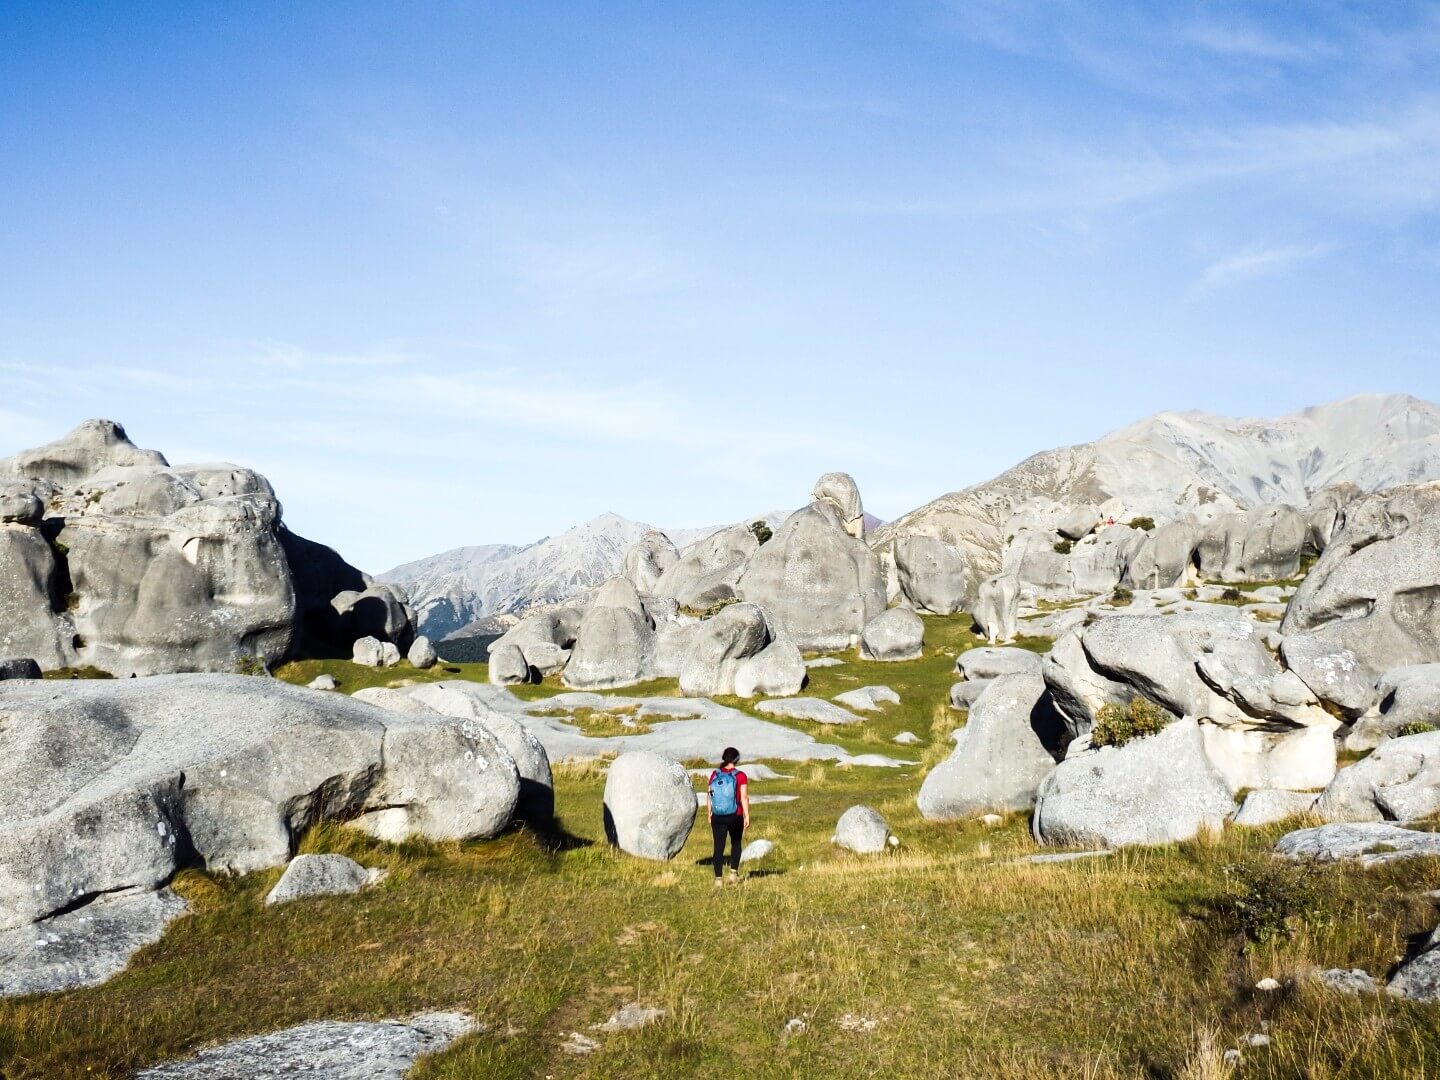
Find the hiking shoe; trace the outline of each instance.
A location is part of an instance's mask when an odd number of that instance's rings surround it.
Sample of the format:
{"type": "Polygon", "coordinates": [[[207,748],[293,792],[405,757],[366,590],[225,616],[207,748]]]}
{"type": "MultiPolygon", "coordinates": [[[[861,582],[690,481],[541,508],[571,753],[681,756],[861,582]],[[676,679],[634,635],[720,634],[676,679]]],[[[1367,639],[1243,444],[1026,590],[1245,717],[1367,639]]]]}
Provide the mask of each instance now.
{"type": "Polygon", "coordinates": [[[737,870],[732,869],[728,871],[728,880],[732,883],[738,883],[740,880],[740,876],[737,870]]]}
{"type": "Polygon", "coordinates": [[[722,887],[724,883],[722,878],[717,875],[714,879],[714,887],[722,887]]]}

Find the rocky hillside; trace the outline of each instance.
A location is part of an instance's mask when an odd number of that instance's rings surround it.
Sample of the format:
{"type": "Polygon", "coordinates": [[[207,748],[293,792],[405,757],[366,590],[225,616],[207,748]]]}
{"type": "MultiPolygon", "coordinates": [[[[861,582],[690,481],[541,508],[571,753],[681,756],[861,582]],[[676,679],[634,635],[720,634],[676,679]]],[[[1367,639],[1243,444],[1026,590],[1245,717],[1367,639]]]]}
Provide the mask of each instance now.
{"type": "MultiPolygon", "coordinates": [[[[504,544],[461,547],[399,566],[381,575],[379,580],[401,586],[410,598],[423,633],[437,640],[488,617],[521,613],[532,608],[564,603],[620,572],[625,552],[656,527],[608,512],[558,535],[521,546],[504,544]]],[[[714,528],[660,530],[681,548],[718,530],[714,528]]],[[[773,527],[783,515],[773,513],[755,516],[769,521],[773,527]]]]}
{"type": "Polygon", "coordinates": [[[884,548],[900,535],[932,535],[967,552],[984,571],[998,569],[1005,522],[1019,507],[1046,499],[1067,507],[1109,504],[1116,519],[1142,513],[1164,521],[1192,511],[1202,518],[1263,504],[1308,505],[1318,491],[1349,484],[1366,491],[1440,478],[1440,407],[1408,396],[1363,395],[1271,420],[1235,420],[1199,412],[1161,413],[1089,443],[1042,452],[989,481],[940,497],[872,534],[871,543],[884,548]]]}

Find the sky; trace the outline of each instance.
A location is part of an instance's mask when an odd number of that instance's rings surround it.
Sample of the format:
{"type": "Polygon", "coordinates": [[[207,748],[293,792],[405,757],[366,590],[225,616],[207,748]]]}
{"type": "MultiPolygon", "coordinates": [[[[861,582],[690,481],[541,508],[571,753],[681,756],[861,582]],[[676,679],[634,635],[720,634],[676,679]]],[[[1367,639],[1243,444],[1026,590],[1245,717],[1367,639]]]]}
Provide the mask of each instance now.
{"type": "Polygon", "coordinates": [[[1440,398],[1440,3],[759,2],[755,3],[0,3],[0,455],[49,441],[90,417],[109,417],[173,462],[227,460],[257,468],[274,482],[290,525],[373,572],[458,545],[537,540],[607,511],[665,526],[701,526],[802,505],[820,472],[850,471],[870,511],[887,520],[1053,446],[1087,441],[1162,409],[1267,417],[1366,391],[1440,398]]]}

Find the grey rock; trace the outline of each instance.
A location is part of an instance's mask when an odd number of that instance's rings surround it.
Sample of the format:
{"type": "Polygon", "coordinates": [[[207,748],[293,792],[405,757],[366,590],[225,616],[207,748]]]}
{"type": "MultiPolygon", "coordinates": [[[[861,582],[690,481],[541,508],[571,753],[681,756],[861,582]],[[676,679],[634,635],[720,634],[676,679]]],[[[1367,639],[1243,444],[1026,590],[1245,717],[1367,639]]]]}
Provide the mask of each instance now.
{"type": "Polygon", "coordinates": [[[1025,810],[1033,806],[1038,785],[1057,765],[1036,729],[1048,724],[1048,700],[1042,705],[1046,687],[1037,672],[999,676],[971,707],[967,724],[957,733],[953,753],[926,776],[916,801],[922,815],[931,820],[954,820],[986,813],[1025,810]]]}
{"type": "Polygon", "coordinates": [[[50,481],[58,485],[73,486],[107,467],[165,467],[167,463],[161,454],[135,447],[119,424],[106,420],[89,420],[61,439],[36,449],[22,452],[0,462],[0,475],[50,481]]]}
{"type": "Polygon", "coordinates": [[[901,745],[918,745],[922,740],[914,733],[908,730],[900,733],[893,737],[892,742],[901,745]]]}
{"type": "Polygon", "coordinates": [[[134,952],[159,940],[167,924],[186,912],[186,903],[167,888],[156,891],[128,892],[102,897],[93,902],[35,923],[0,930],[0,997],[54,992],[98,984],[123,970],[134,952]]]}
{"type": "Polygon", "coordinates": [[[527,616],[489,646],[491,656],[499,649],[512,645],[520,649],[528,665],[548,674],[563,667],[563,658],[558,666],[554,666],[557,658],[566,657],[574,644],[584,614],[577,608],[567,607],[527,616]]]}
{"type": "Polygon", "coordinates": [[[1056,525],[1056,531],[1062,537],[1073,541],[1077,541],[1090,534],[1103,522],[1098,507],[1092,505],[1077,506],[1063,515],[1056,525]]]}
{"type": "Polygon", "coordinates": [[[30,526],[37,526],[43,518],[44,504],[29,484],[12,484],[0,485],[0,524],[16,524],[30,526]]]}
{"type": "Polygon", "coordinates": [[[1067,560],[1069,579],[1068,592],[1072,595],[1094,595],[1110,593],[1119,585],[1132,559],[1148,538],[1144,532],[1120,525],[1107,527],[1075,544],[1067,560]]]}
{"type": "Polygon", "coordinates": [[[861,634],[860,651],[863,658],[876,661],[901,661],[919,658],[922,654],[924,627],[923,621],[911,610],[893,607],[866,623],[861,634]]]}
{"type": "Polygon", "coordinates": [[[858,854],[875,854],[886,850],[890,835],[888,825],[883,816],[869,806],[857,805],[849,808],[839,818],[832,841],[835,845],[858,854]]]}
{"type": "Polygon", "coordinates": [[[339,686],[334,676],[327,673],[323,673],[307,684],[307,688],[319,690],[333,691],[339,686]]]}
{"type": "Polygon", "coordinates": [[[574,1056],[585,1056],[594,1052],[600,1048],[599,1042],[578,1032],[571,1032],[560,1045],[562,1052],[574,1056]]]}
{"type": "Polygon", "coordinates": [[[702,612],[718,601],[737,595],[736,586],[749,561],[760,548],[757,538],[748,526],[738,524],[708,536],[685,548],[680,554],[677,562],[665,569],[654,585],[655,596],[674,598],[681,608],[702,612]]]}
{"type": "Polygon", "coordinates": [[[1110,704],[1125,705],[1139,694],[1133,687],[1110,678],[1098,671],[1091,662],[1081,641],[1082,630],[1076,629],[1061,635],[1041,661],[1041,672],[1058,712],[1065,719],[1071,736],[1078,737],[1090,731],[1101,709],[1110,704]]]}
{"type": "Polygon", "coordinates": [[[23,524],[0,524],[0,655],[33,657],[42,667],[50,669],[72,665],[76,659],[72,632],[65,622],[53,613],[66,609],[66,601],[61,595],[61,576],[55,550],[38,528],[23,524]]]}
{"type": "Polygon", "coordinates": [[[1380,678],[1376,686],[1377,708],[1354,723],[1345,741],[1346,748],[1355,751],[1371,750],[1409,726],[1416,725],[1440,726],[1440,663],[1404,667],[1388,672],[1380,678]]]}
{"type": "Polygon", "coordinates": [[[642,1006],[635,1003],[629,1003],[614,1013],[604,1022],[594,1026],[595,1030],[613,1032],[639,1029],[662,1019],[666,1014],[663,1009],[642,1006]]]}
{"type": "Polygon", "coordinates": [[[1379,993],[1382,987],[1370,974],[1362,969],[1325,969],[1314,973],[1314,980],[1327,989],[1351,995],[1362,995],[1379,993]]]}
{"type": "Polygon", "coordinates": [[[839,658],[831,656],[820,656],[803,661],[807,668],[822,668],[840,666],[844,665],[845,661],[839,658]]]}
{"type": "Polygon", "coordinates": [[[970,649],[961,653],[956,662],[955,671],[968,680],[985,680],[1008,674],[1031,673],[1039,674],[1041,670],[1041,656],[1028,650],[1012,647],[970,649]]]}
{"type": "Polygon", "coordinates": [[[427,670],[435,665],[438,661],[439,657],[429,638],[423,635],[416,636],[407,653],[407,659],[412,666],[421,670],[427,670]]]}
{"type": "Polygon", "coordinates": [[[391,642],[383,641],[367,636],[354,641],[352,656],[353,662],[366,667],[379,668],[393,667],[399,663],[400,655],[398,648],[391,642]]]}
{"type": "Polygon", "coordinates": [[[735,589],[738,596],[767,610],[774,635],[792,640],[803,650],[835,650],[850,647],[867,624],[884,610],[886,589],[878,558],[866,545],[848,533],[839,512],[829,502],[819,501],[791,515],[775,531],[774,536],[752,556],[735,589]]]}
{"type": "Polygon", "coordinates": [[[768,857],[773,853],[775,846],[772,841],[765,839],[757,839],[745,845],[741,853],[740,862],[743,865],[747,863],[759,861],[768,857]]]}
{"type": "Polygon", "coordinates": [[[1181,585],[1187,580],[1193,555],[1200,542],[1200,530],[1194,523],[1181,520],[1161,525],[1147,535],[1131,557],[1123,580],[1134,589],[1165,589],[1181,585]]]}
{"type": "Polygon", "coordinates": [[[320,1021],[225,1044],[201,1051],[195,1057],[140,1071],[136,1080],[230,1080],[300,1075],[317,1080],[403,1080],[418,1059],[440,1051],[478,1026],[468,1015],[454,1013],[419,1014],[404,1021],[352,1022],[320,1021]]]}
{"type": "Polygon", "coordinates": [[[764,613],[753,604],[735,603],[723,609],[713,616],[700,622],[690,630],[687,640],[688,652],[680,668],[679,685],[682,693],[688,695],[732,695],[736,693],[736,673],[741,662],[760,653],[769,642],[769,633],[764,613]]]}
{"type": "Polygon", "coordinates": [[[1306,859],[1322,862],[1356,860],[1367,866],[1415,857],[1440,855],[1440,834],[1417,831],[1382,822],[1332,823],[1287,833],[1276,842],[1275,849],[1277,854],[1290,859],[1306,859]]]}
{"type": "Polygon", "coordinates": [[[42,678],[42,672],[37,662],[31,658],[9,659],[0,660],[0,681],[24,679],[38,679],[42,678]]]}
{"type": "Polygon", "coordinates": [[[844,725],[862,723],[862,718],[851,712],[823,699],[803,697],[795,697],[786,699],[761,701],[756,706],[756,710],[764,714],[796,720],[803,720],[828,725],[844,725]]]}
{"type": "Polygon", "coordinates": [[[871,712],[882,711],[882,704],[900,704],[900,697],[894,690],[886,686],[875,685],[862,687],[836,695],[833,700],[846,708],[863,712],[871,712]]]}
{"type": "Polygon", "coordinates": [[[998,641],[1011,641],[1018,635],[1018,623],[1020,584],[1018,576],[1014,574],[1002,574],[988,578],[978,587],[976,599],[971,613],[974,624],[992,646],[998,641]]]}
{"type": "Polygon", "coordinates": [[[850,475],[841,471],[823,474],[812,488],[811,501],[827,503],[835,509],[847,532],[856,539],[864,539],[864,511],[858,487],[850,475]]]}
{"type": "Polygon", "coordinates": [[[612,844],[629,854],[662,862],[673,858],[683,847],[693,825],[696,813],[696,800],[688,773],[678,761],[644,750],[624,752],[610,765],[604,791],[604,824],[607,837],[612,844]]]}
{"type": "Polygon", "coordinates": [[[973,708],[974,704],[990,685],[993,680],[987,679],[959,682],[952,685],[949,696],[949,703],[952,708],[966,710],[973,708]]]}
{"type": "Polygon", "coordinates": [[[308,897],[353,894],[383,877],[383,871],[367,868],[345,856],[337,854],[301,854],[290,861],[281,877],[265,898],[265,905],[274,905],[308,897]]]}
{"type": "Polygon", "coordinates": [[[1346,507],[1342,525],[1293,598],[1280,630],[1286,635],[1285,656],[1310,661],[1290,663],[1318,695],[1357,716],[1374,702],[1361,697],[1355,684],[1374,683],[1382,673],[1396,668],[1440,661],[1440,489],[1440,484],[1425,484],[1397,488],[1366,497],[1346,507]],[[1349,655],[1355,663],[1344,701],[1326,695],[1332,689],[1316,676],[1314,658],[1349,655]]]}
{"type": "Polygon", "coordinates": [[[525,684],[534,681],[532,670],[519,646],[514,644],[502,644],[492,648],[489,652],[487,674],[489,682],[494,685],[512,685],[525,684]]]}
{"type": "Polygon", "coordinates": [[[1403,963],[1391,979],[1386,989],[1391,996],[1422,1002],[1440,1002],[1440,930],[1431,935],[1423,951],[1403,963]]]}
{"type": "Polygon", "coordinates": [[[773,641],[758,653],[740,661],[735,670],[734,693],[741,697],[772,696],[791,696],[799,693],[806,683],[806,665],[798,648],[793,642],[784,639],[773,641]]]}
{"type": "Polygon", "coordinates": [[[1237,582],[1293,578],[1298,574],[1300,560],[1310,536],[1310,522],[1305,514],[1293,507],[1280,505],[1266,507],[1220,516],[1209,525],[1198,546],[1201,572],[1206,579],[1237,582]]]}
{"type": "Polygon", "coordinates": [[[1300,677],[1319,699],[1336,707],[1347,717],[1359,717],[1377,702],[1376,674],[1365,666],[1355,652],[1338,642],[1334,635],[1298,633],[1282,637],[1281,651],[1288,669],[1300,677]]]}
{"type": "Polygon", "coordinates": [[[581,621],[574,645],[562,676],[565,685],[580,689],[602,689],[632,685],[650,677],[655,641],[654,629],[632,584],[624,577],[614,577],[605,583],[581,621]]]}
{"type": "Polygon", "coordinates": [[[627,551],[624,557],[622,574],[643,594],[653,594],[662,575],[679,561],[680,555],[671,539],[659,530],[650,530],[645,533],[640,540],[627,551]]]}
{"type": "Polygon", "coordinates": [[[1039,854],[1027,856],[1024,861],[1034,864],[1054,864],[1108,857],[1115,853],[1111,850],[1097,850],[1093,851],[1071,852],[1039,854]]]}
{"type": "Polygon", "coordinates": [[[1340,770],[1321,794],[1315,805],[1316,812],[1328,821],[1348,821],[1417,820],[1440,811],[1440,731],[1435,731],[1387,740],[1367,757],[1340,770]]]}
{"type": "Polygon", "coordinates": [[[963,555],[958,549],[937,538],[921,534],[899,536],[895,541],[893,553],[900,589],[916,608],[940,615],[949,615],[960,611],[973,591],[972,575],[963,555]]]}
{"type": "Polygon", "coordinates": [[[1033,824],[1035,839],[1044,844],[1117,847],[1127,845],[1168,843],[1192,838],[1203,829],[1220,829],[1235,808],[1231,789],[1207,758],[1199,726],[1192,718],[1176,720],[1154,736],[1136,739],[1120,747],[1092,748],[1066,758],[1040,784],[1033,824]]]}
{"type": "Polygon", "coordinates": [[[1311,812],[1317,797],[1315,792],[1309,792],[1262,788],[1250,791],[1232,818],[1235,825],[1252,827],[1266,825],[1311,812]]]}
{"type": "Polygon", "coordinates": [[[400,656],[410,647],[415,635],[414,616],[400,587],[389,583],[374,583],[361,590],[343,590],[331,599],[335,631],[343,641],[369,636],[393,644],[400,656]]]}

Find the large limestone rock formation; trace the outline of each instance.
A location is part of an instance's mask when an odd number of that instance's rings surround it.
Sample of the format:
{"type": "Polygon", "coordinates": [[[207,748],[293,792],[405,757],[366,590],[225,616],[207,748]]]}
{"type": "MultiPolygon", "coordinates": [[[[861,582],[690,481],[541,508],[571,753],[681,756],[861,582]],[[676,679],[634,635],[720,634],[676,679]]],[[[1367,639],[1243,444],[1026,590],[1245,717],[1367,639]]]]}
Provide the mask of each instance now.
{"type": "Polygon", "coordinates": [[[833,472],[822,475],[815,484],[811,496],[812,502],[824,502],[835,508],[847,533],[857,539],[864,539],[864,510],[859,491],[854,479],[847,473],[833,472]]]}
{"type": "Polygon", "coordinates": [[[686,655],[679,672],[680,689],[683,694],[698,696],[731,695],[737,693],[736,680],[741,663],[766,649],[770,637],[764,613],[753,604],[738,603],[726,607],[712,617],[696,624],[689,633],[686,655]]]}
{"type": "Polygon", "coordinates": [[[679,762],[649,751],[628,751],[616,758],[609,768],[603,798],[604,827],[609,841],[630,855],[665,862],[674,857],[683,847],[694,823],[697,803],[689,774],[679,762]]]}
{"type": "Polygon", "coordinates": [[[900,590],[917,609],[941,615],[950,615],[962,610],[975,588],[971,573],[964,556],[957,548],[937,538],[915,533],[897,539],[893,552],[900,590]]]}
{"type": "Polygon", "coordinates": [[[625,553],[622,574],[632,582],[641,594],[654,595],[657,584],[665,572],[678,563],[680,556],[673,541],[665,534],[657,530],[650,530],[625,553]]]}
{"type": "Polygon", "coordinates": [[[788,638],[803,650],[827,651],[847,648],[856,641],[867,623],[885,610],[885,585],[878,558],[864,543],[854,538],[834,501],[820,498],[788,518],[775,530],[774,537],[753,554],[736,587],[737,595],[766,609],[776,636],[788,638]]]}
{"type": "Polygon", "coordinates": [[[1230,787],[1208,759],[1199,725],[1189,718],[1172,722],[1157,735],[1136,739],[1119,747],[1092,748],[1068,756],[1040,784],[1032,827],[1040,843],[1106,847],[1167,843],[1188,839],[1205,829],[1220,829],[1235,807],[1230,787]]]}
{"type": "Polygon", "coordinates": [[[749,560],[761,548],[758,539],[748,526],[738,524],[717,532],[685,548],[676,561],[660,574],[653,586],[654,596],[674,598],[681,608],[700,613],[720,602],[737,596],[736,586],[749,560]]]}
{"type": "Polygon", "coordinates": [[[1330,821],[1346,821],[1417,820],[1440,811],[1440,730],[1397,738],[1385,742],[1365,758],[1339,771],[1322,793],[1315,805],[1315,812],[1330,821]]]}
{"type": "Polygon", "coordinates": [[[516,764],[506,748],[483,726],[436,716],[405,716],[335,694],[298,688],[264,678],[217,675],[174,675],[135,680],[0,683],[7,753],[0,759],[0,931],[19,929],[113,893],[158,890],[180,866],[201,862],[211,870],[243,873],[288,862],[303,831],[323,818],[347,819],[379,838],[465,839],[494,836],[512,819],[520,787],[516,764]]]}
{"type": "Polygon", "coordinates": [[[654,627],[632,583],[626,578],[617,576],[610,579],[602,586],[584,615],[562,677],[566,685],[578,689],[601,689],[632,685],[650,677],[655,641],[654,627]]]}
{"type": "Polygon", "coordinates": [[[1280,630],[1286,635],[1283,649],[1286,661],[1317,695],[1352,716],[1358,716],[1375,703],[1374,683],[1382,674],[1394,668],[1440,661],[1440,483],[1402,487],[1368,496],[1348,506],[1329,547],[1294,595],[1280,630]]]}
{"type": "MultiPolygon", "coordinates": [[[[348,655],[354,638],[377,632],[367,622],[333,641],[335,616],[322,612],[339,591],[354,590],[358,601],[369,583],[330,551],[288,533],[281,524],[281,508],[268,482],[253,471],[228,464],[170,466],[159,453],[134,447],[118,423],[91,420],[59,441],[0,462],[0,653],[33,657],[45,668],[88,664],[119,675],[193,671],[230,672],[243,663],[270,662],[332,646],[327,655],[348,655]]],[[[387,594],[379,603],[391,616],[378,633],[407,648],[413,625],[402,597],[387,594]]]]}
{"type": "Polygon", "coordinates": [[[1056,758],[1046,746],[1047,739],[1056,746],[1056,725],[1039,671],[1001,675],[993,679],[971,707],[967,723],[956,735],[954,752],[926,776],[917,800],[921,815],[932,820],[950,820],[988,813],[1026,810],[1033,806],[1038,785],[1056,767],[1056,758]]]}
{"type": "Polygon", "coordinates": [[[976,601],[971,614],[975,626],[991,645],[1005,641],[1012,641],[1018,634],[1020,582],[1017,574],[1001,574],[986,579],[978,588],[976,601]]]}

